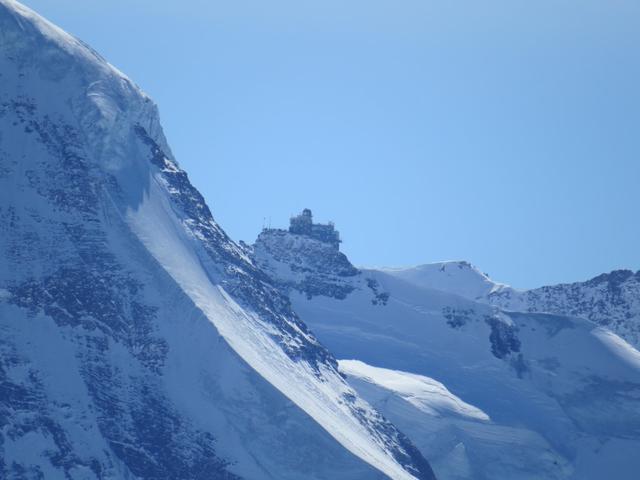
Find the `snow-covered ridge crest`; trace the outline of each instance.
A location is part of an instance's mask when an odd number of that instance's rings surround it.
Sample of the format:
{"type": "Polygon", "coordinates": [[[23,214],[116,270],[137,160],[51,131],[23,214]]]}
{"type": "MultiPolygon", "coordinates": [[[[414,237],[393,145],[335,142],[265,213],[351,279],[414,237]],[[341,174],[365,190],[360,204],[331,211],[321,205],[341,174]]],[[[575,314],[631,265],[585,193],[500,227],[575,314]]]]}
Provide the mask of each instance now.
{"type": "MultiPolygon", "coordinates": [[[[32,10],[13,0],[0,0],[0,52],[6,52],[25,76],[33,72],[42,79],[57,82],[65,86],[69,97],[63,100],[71,103],[71,109],[82,133],[87,136],[86,146],[91,148],[91,158],[109,168],[116,169],[124,167],[126,163],[125,152],[116,140],[126,137],[126,130],[131,122],[141,123],[170,156],[170,150],[160,126],[157,108],[153,101],[126,76],[83,42],[40,16],[32,10]]],[[[63,99],[47,98],[45,92],[40,92],[45,94],[40,101],[54,105],[63,99]]]]}
{"type": "Polygon", "coordinates": [[[636,348],[640,348],[640,271],[635,272],[628,270],[617,270],[599,275],[587,281],[553,285],[521,291],[508,288],[492,292],[483,301],[506,309],[534,312],[545,312],[575,316],[585,318],[613,331],[636,348]]]}
{"type": "Polygon", "coordinates": [[[484,273],[467,261],[444,261],[428,264],[424,264],[411,267],[401,267],[397,268],[383,267],[379,270],[414,284],[421,287],[453,293],[472,300],[482,298],[494,292],[500,291],[508,286],[493,281],[484,273]]]}

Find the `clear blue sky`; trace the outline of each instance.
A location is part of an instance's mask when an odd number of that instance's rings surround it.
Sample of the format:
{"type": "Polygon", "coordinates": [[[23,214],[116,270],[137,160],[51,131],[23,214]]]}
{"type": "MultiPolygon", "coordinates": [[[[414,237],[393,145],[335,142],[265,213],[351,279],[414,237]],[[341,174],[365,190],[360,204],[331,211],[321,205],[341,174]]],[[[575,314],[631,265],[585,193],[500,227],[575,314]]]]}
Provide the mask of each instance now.
{"type": "Polygon", "coordinates": [[[91,45],[132,78],[159,103],[165,132],[179,161],[206,198],[217,219],[233,238],[252,242],[267,216],[274,226],[286,224],[290,214],[309,206],[320,221],[334,220],[343,236],[343,249],[356,264],[400,266],[449,259],[468,259],[495,278],[521,288],[581,279],[616,268],[640,269],[640,2],[636,0],[440,0],[278,0],[188,1],[138,0],[24,0],[27,4],[91,45]]]}

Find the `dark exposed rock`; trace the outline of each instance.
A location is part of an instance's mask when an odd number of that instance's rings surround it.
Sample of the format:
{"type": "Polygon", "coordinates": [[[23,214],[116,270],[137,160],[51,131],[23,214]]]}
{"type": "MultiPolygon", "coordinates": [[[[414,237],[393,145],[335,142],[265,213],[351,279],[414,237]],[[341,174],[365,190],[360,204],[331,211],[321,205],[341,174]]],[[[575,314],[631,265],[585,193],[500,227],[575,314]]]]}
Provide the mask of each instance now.
{"type": "Polygon", "coordinates": [[[443,315],[447,321],[447,324],[453,328],[461,328],[474,318],[475,312],[473,309],[458,309],[451,307],[447,306],[442,309],[443,315]]]}
{"type": "Polygon", "coordinates": [[[486,323],[491,327],[491,333],[489,338],[491,343],[491,351],[496,358],[503,359],[511,353],[519,353],[521,345],[517,335],[517,327],[510,325],[499,319],[493,316],[486,316],[485,319],[486,323]]]}
{"type": "Polygon", "coordinates": [[[355,288],[351,279],[358,276],[360,272],[349,261],[345,255],[327,243],[304,236],[290,233],[284,230],[272,229],[266,229],[258,237],[253,247],[252,255],[257,265],[285,290],[292,288],[303,293],[309,298],[320,295],[341,299],[346,298],[355,288]]]}
{"type": "Polygon", "coordinates": [[[371,301],[373,305],[382,305],[382,306],[386,305],[389,299],[390,295],[388,292],[380,291],[380,287],[379,282],[375,279],[371,278],[367,278],[366,281],[368,287],[373,291],[374,297],[371,301]]]}

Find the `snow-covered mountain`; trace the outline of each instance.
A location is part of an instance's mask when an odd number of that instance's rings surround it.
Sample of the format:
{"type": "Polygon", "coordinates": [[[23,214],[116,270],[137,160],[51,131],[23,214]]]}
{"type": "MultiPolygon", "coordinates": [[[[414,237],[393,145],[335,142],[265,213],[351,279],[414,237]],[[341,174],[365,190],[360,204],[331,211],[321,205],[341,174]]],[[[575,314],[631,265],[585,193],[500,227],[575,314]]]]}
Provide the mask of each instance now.
{"type": "Polygon", "coordinates": [[[374,479],[433,479],[431,468],[411,442],[358,395],[339,374],[337,362],[293,312],[288,299],[214,221],[207,205],[174,159],[164,137],[155,104],[128,79],[87,46],[13,0],[0,0],[0,478],[12,479],[374,479]]]}
{"type": "Polygon", "coordinates": [[[388,273],[417,285],[457,294],[469,299],[491,304],[507,310],[550,313],[585,318],[609,329],[636,347],[640,347],[640,271],[618,270],[602,274],[587,281],[547,286],[529,290],[518,290],[493,281],[471,264],[463,262],[444,262],[399,269],[385,269],[388,273]]]}
{"type": "Polygon", "coordinates": [[[311,236],[290,231],[269,229],[262,232],[252,249],[256,262],[290,297],[295,310],[337,357],[342,359],[339,367],[358,392],[408,435],[426,456],[440,480],[601,479],[633,480],[640,469],[640,459],[636,454],[640,446],[640,353],[613,333],[587,320],[558,314],[513,311],[488,304],[488,297],[509,287],[495,284],[468,264],[452,262],[420,268],[416,271],[382,270],[352,270],[345,267],[351,263],[334,246],[311,236]],[[316,275],[316,265],[324,265],[316,275]]]}
{"type": "Polygon", "coordinates": [[[505,289],[491,293],[487,298],[490,303],[507,309],[528,311],[557,313],[585,318],[605,327],[619,335],[637,348],[640,348],[640,271],[634,273],[629,270],[618,270],[602,274],[587,281],[549,286],[523,291],[505,289]]]}
{"type": "Polygon", "coordinates": [[[380,268],[384,272],[418,286],[456,294],[471,300],[482,300],[492,294],[510,288],[505,285],[497,283],[490,279],[488,275],[483,273],[466,261],[449,261],[422,265],[408,268],[380,268]]]}

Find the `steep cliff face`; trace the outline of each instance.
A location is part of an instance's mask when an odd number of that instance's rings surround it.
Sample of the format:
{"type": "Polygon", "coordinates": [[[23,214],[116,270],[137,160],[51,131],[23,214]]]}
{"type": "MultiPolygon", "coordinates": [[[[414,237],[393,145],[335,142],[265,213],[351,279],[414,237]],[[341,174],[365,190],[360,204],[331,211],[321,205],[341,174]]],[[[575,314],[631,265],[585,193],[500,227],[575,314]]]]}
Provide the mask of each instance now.
{"type": "Polygon", "coordinates": [[[292,311],[288,299],[215,222],[205,202],[175,161],[162,133],[155,104],[129,80],[88,47],[12,0],[0,0],[0,403],[0,477],[5,478],[52,478],[291,479],[434,478],[429,465],[410,442],[345,383],[334,359],[292,311]]]}
{"type": "Polygon", "coordinates": [[[634,480],[640,468],[640,461],[634,453],[640,446],[640,410],[636,401],[640,391],[640,354],[613,333],[583,318],[493,306],[488,298],[512,289],[495,283],[467,262],[449,262],[410,269],[360,270],[358,274],[345,277],[335,274],[323,248],[304,236],[264,232],[254,246],[256,261],[289,295],[295,310],[340,360],[340,368],[358,392],[405,432],[428,457],[439,479],[452,480],[504,479],[515,480],[553,479],[594,480],[608,476],[628,480],[634,480]],[[308,279],[350,287],[337,296],[333,288],[320,289],[311,295],[302,287],[308,279]]]}
{"type": "Polygon", "coordinates": [[[253,257],[257,265],[278,284],[286,289],[293,289],[303,293],[310,297],[322,295],[338,298],[345,298],[355,287],[358,282],[360,273],[335,246],[304,235],[294,234],[284,230],[268,229],[261,233],[253,246],[253,257]]]}

